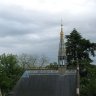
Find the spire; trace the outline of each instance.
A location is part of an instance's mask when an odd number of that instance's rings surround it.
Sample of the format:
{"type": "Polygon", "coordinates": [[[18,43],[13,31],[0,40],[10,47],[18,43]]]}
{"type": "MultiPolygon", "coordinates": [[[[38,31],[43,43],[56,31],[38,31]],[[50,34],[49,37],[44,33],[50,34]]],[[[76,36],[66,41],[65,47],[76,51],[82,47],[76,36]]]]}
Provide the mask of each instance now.
{"type": "Polygon", "coordinates": [[[59,47],[58,58],[58,65],[63,66],[64,66],[66,62],[65,61],[66,58],[65,57],[66,53],[65,55],[65,49],[64,38],[64,34],[63,29],[62,18],[61,21],[61,26],[60,39],[59,47]]]}

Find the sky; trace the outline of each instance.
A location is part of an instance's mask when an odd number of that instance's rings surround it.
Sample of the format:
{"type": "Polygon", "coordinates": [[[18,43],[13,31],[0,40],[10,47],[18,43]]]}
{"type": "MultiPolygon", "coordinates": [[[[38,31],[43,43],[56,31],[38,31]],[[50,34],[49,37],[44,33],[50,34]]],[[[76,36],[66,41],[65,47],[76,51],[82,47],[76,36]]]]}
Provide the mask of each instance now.
{"type": "Polygon", "coordinates": [[[5,53],[21,54],[24,53],[35,55],[44,55],[51,59],[49,60],[55,61],[57,60],[59,44],[60,27],[61,23],[61,17],[63,21],[63,26],[64,34],[67,35],[74,29],[72,28],[76,28],[79,33],[85,38],[90,40],[92,42],[96,42],[96,18],[96,14],[95,10],[96,6],[96,0],[0,0],[0,54],[5,53]]]}

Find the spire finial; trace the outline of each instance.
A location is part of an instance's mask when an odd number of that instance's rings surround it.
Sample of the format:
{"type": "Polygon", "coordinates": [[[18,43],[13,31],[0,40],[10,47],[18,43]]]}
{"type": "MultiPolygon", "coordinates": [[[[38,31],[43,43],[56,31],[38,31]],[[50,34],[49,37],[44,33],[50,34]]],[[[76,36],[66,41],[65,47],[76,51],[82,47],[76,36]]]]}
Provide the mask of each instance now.
{"type": "Polygon", "coordinates": [[[61,17],[61,26],[63,26],[63,23],[62,25],[63,21],[61,17]]]}
{"type": "Polygon", "coordinates": [[[61,32],[63,32],[63,26],[62,17],[61,20],[61,32]]]}

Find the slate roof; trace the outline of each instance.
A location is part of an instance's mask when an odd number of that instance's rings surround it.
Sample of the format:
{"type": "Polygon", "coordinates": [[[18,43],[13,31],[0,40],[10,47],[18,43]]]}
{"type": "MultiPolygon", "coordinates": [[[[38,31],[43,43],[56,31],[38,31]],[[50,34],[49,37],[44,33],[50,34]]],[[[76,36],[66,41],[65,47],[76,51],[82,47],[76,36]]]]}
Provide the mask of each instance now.
{"type": "Polygon", "coordinates": [[[61,74],[57,71],[59,70],[29,70],[25,71],[21,78],[16,85],[13,91],[13,95],[10,96],[77,96],[75,95],[76,93],[76,71],[66,71],[65,74],[61,74]]]}

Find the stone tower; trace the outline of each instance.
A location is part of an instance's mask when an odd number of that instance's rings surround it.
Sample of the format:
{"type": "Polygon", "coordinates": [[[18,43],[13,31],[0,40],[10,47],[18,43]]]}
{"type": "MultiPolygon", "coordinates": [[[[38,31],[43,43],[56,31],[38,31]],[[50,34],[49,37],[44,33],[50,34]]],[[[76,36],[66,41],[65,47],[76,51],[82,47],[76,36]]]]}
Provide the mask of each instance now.
{"type": "Polygon", "coordinates": [[[60,39],[59,47],[58,58],[58,64],[60,68],[61,66],[64,67],[66,66],[66,56],[65,49],[64,38],[63,25],[61,22],[61,26],[60,39]]]}

